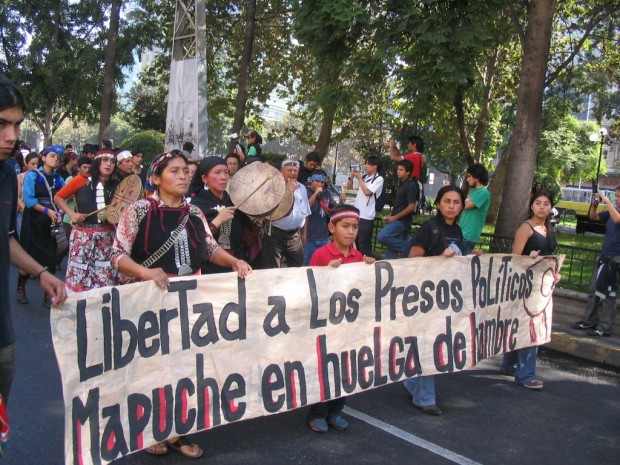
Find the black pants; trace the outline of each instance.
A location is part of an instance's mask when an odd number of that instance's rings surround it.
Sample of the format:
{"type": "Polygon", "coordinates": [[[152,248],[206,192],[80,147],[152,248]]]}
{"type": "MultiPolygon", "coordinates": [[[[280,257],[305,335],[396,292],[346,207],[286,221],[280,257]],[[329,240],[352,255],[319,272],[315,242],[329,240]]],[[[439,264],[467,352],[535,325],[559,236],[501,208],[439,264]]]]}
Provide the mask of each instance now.
{"type": "Polygon", "coordinates": [[[364,255],[369,257],[373,256],[372,245],[372,235],[374,224],[374,220],[360,219],[358,234],[356,241],[356,246],[359,251],[364,255]]]}
{"type": "Polygon", "coordinates": [[[312,405],[308,413],[307,420],[310,421],[317,418],[321,418],[328,419],[340,413],[343,409],[346,403],[346,397],[340,397],[340,398],[319,403],[312,405]]]}
{"type": "Polygon", "coordinates": [[[271,230],[267,225],[263,238],[262,261],[264,269],[275,268],[281,268],[284,260],[287,267],[299,267],[303,265],[303,257],[304,259],[303,247],[299,230],[287,231],[271,226],[271,230]]]}

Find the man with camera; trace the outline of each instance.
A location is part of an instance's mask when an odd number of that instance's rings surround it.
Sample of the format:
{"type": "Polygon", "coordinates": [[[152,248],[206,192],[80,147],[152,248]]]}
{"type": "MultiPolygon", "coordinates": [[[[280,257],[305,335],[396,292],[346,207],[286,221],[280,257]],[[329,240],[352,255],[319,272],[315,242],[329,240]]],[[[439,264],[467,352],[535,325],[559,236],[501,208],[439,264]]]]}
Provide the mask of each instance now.
{"type": "Polygon", "coordinates": [[[376,198],[381,195],[384,184],[384,178],[379,175],[380,163],[379,157],[375,156],[371,156],[366,159],[365,164],[366,173],[363,176],[360,171],[352,171],[348,179],[347,189],[353,189],[353,179],[357,179],[359,184],[354,205],[360,212],[359,232],[356,241],[356,248],[366,256],[372,257],[372,235],[374,220],[376,215],[375,206],[376,198]]]}

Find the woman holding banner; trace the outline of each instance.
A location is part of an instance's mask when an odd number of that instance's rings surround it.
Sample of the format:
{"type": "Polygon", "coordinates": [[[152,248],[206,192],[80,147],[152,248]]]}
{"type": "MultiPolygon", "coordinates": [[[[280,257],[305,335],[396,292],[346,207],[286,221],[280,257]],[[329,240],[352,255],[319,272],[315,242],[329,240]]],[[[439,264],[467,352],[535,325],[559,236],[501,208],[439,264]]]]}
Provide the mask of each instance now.
{"type": "MultiPolygon", "coordinates": [[[[211,156],[203,159],[199,165],[190,187],[191,203],[201,209],[208,223],[211,232],[222,248],[235,257],[245,260],[254,259],[257,253],[256,246],[261,244],[260,233],[260,227],[256,226],[249,217],[235,207],[226,189],[230,178],[225,160],[217,156],[211,156]]],[[[203,274],[226,272],[231,270],[211,263],[203,263],[202,270],[203,274]]]]}
{"type": "MultiPolygon", "coordinates": [[[[435,200],[437,215],[422,225],[414,237],[410,251],[409,257],[462,256],[465,245],[463,236],[460,226],[456,223],[465,205],[465,195],[461,189],[453,185],[447,185],[440,189],[435,200]]],[[[425,413],[432,415],[441,415],[441,411],[436,402],[434,376],[424,376],[404,380],[403,387],[411,395],[413,405],[425,413]]],[[[481,250],[476,249],[472,252],[476,255],[482,254],[481,250]]]]}
{"type": "MultiPolygon", "coordinates": [[[[185,197],[190,183],[189,170],[186,157],[178,149],[156,156],[151,165],[151,182],[156,189],[152,196],[138,201],[129,206],[119,221],[112,251],[111,264],[123,273],[141,280],[152,280],[163,289],[168,289],[169,277],[201,274],[201,263],[207,259],[221,266],[231,267],[242,279],[252,270],[247,263],[234,257],[223,250],[214,239],[204,216],[197,207],[188,203],[185,197]]],[[[183,437],[178,437],[146,448],[147,452],[156,455],[164,455],[172,448],[188,458],[200,458],[204,452],[197,444],[193,444],[183,437]]]]}
{"type": "MultiPolygon", "coordinates": [[[[557,246],[557,242],[550,222],[551,212],[553,208],[553,200],[551,195],[542,190],[538,190],[532,194],[530,202],[530,218],[519,226],[516,232],[512,250],[512,254],[521,255],[527,255],[535,257],[553,254],[557,246]]],[[[515,382],[528,389],[539,390],[543,388],[544,383],[536,378],[537,346],[519,349],[505,354],[502,361],[502,365],[500,370],[503,374],[515,376],[515,382]]],[[[556,278],[556,283],[560,279],[556,278]]]]}

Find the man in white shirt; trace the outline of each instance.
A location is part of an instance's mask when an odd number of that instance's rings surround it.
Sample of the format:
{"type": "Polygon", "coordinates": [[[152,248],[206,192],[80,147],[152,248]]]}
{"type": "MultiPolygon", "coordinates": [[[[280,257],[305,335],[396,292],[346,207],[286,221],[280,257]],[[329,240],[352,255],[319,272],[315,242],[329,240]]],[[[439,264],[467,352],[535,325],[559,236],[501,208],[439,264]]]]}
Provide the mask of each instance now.
{"type": "Polygon", "coordinates": [[[379,175],[380,163],[379,157],[375,156],[371,156],[367,158],[365,164],[366,172],[363,176],[359,171],[352,172],[348,180],[347,189],[353,189],[353,178],[358,179],[359,185],[354,206],[360,211],[360,217],[359,230],[356,242],[356,248],[366,256],[373,256],[372,251],[372,235],[375,216],[376,216],[375,205],[376,198],[380,196],[382,192],[384,183],[383,177],[379,175]]]}
{"type": "Polygon", "coordinates": [[[287,183],[287,187],[293,191],[294,199],[292,210],[287,216],[272,222],[265,222],[265,229],[263,239],[262,261],[265,268],[280,268],[282,264],[282,259],[285,258],[287,267],[295,267],[302,266],[304,257],[303,248],[304,239],[302,237],[303,229],[306,219],[311,213],[306,189],[304,185],[297,181],[299,170],[299,160],[286,158],[282,163],[281,172],[287,183]]]}

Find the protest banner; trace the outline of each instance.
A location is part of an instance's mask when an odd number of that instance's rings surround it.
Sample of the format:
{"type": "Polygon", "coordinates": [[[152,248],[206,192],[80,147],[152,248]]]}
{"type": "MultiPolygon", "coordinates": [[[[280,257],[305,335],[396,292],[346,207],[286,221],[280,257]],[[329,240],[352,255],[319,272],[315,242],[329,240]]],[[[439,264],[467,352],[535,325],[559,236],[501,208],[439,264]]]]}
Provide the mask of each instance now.
{"type": "Polygon", "coordinates": [[[172,279],[167,292],[148,282],[89,291],[72,296],[61,309],[50,314],[55,350],[62,376],[65,407],[65,464],[103,464],[169,438],[234,422],[285,411],[382,386],[414,376],[449,373],[470,368],[489,357],[515,349],[550,342],[553,284],[564,257],[526,257],[506,255],[486,255],[479,257],[437,257],[350,264],[338,268],[324,267],[278,269],[255,271],[245,281],[230,273],[172,279]]]}

